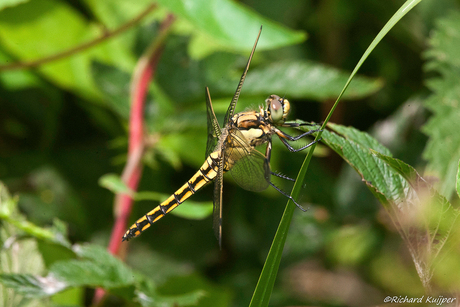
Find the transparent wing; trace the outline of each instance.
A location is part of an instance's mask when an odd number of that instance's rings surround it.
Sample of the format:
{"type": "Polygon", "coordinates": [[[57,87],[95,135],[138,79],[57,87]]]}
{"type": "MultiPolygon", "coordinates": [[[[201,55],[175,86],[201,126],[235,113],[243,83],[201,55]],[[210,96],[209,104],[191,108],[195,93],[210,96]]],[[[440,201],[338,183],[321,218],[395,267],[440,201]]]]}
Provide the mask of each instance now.
{"type": "Polygon", "coordinates": [[[227,146],[225,153],[225,162],[232,166],[229,171],[236,182],[243,188],[250,191],[260,191],[264,190],[268,187],[271,173],[269,163],[266,157],[248,144],[244,137],[238,129],[233,129],[229,132],[227,146]]]}
{"type": "MultiPolygon", "coordinates": [[[[214,113],[208,88],[206,88],[207,117],[208,135],[206,153],[206,157],[215,150],[220,150],[220,157],[229,157],[229,159],[222,158],[220,161],[216,178],[214,180],[214,196],[213,219],[213,226],[215,234],[219,242],[220,249],[221,248],[222,236],[222,199],[224,166],[228,171],[228,161],[233,167],[237,167],[235,176],[239,179],[234,179],[245,188],[250,189],[254,186],[248,180],[242,179],[247,173],[237,164],[242,163],[248,164],[260,172],[260,162],[255,162],[263,159],[259,156],[265,157],[262,154],[256,151],[260,156],[252,152],[251,148],[244,139],[243,135],[236,129],[236,136],[232,135],[226,136],[227,141],[222,143],[221,147],[217,148],[220,138],[222,138],[222,131],[214,113]],[[243,162],[247,156],[252,156],[256,157],[254,162],[243,162]],[[238,140],[242,149],[237,149],[229,145],[237,144],[238,140]],[[228,140],[232,141],[229,144],[228,140]]],[[[230,127],[229,122],[233,116],[238,99],[257,44],[259,39],[262,28],[261,27],[252,50],[244,71],[228,109],[225,115],[224,123],[225,127],[230,127]]],[[[268,185],[262,174],[262,177],[266,184],[265,189],[268,185]]],[[[270,171],[268,167],[268,175],[270,171]]]]}
{"type": "Polygon", "coordinates": [[[232,117],[233,117],[237,101],[238,101],[241,90],[242,87],[246,76],[254,53],[262,30],[262,26],[260,29],[254,45],[251,52],[247,63],[243,73],[241,77],[235,93],[230,104],[228,109],[225,115],[224,122],[223,124],[226,125],[232,117]]]}
{"type": "Polygon", "coordinates": [[[207,140],[206,153],[205,158],[207,158],[211,152],[213,152],[215,149],[221,136],[221,128],[218,122],[213,109],[209,89],[207,86],[205,89],[206,102],[207,110],[207,136],[208,136],[207,140]]]}
{"type": "MultiPolygon", "coordinates": [[[[213,211],[213,227],[215,235],[218,240],[220,249],[222,244],[222,201],[223,183],[223,179],[224,165],[222,159],[220,160],[216,177],[214,180],[213,211]]],[[[221,155],[225,148],[224,144],[221,149],[221,155]]]]}

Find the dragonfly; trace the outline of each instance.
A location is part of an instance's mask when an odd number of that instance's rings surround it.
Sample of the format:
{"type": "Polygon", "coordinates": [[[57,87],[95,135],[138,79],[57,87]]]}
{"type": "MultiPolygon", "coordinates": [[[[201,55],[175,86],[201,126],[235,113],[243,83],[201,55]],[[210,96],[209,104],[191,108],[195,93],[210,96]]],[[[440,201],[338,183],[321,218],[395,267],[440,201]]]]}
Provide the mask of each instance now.
{"type": "Polygon", "coordinates": [[[206,160],[197,172],[181,187],[167,199],[152,210],[140,218],[127,230],[122,239],[124,241],[138,236],[156,222],[177,207],[207,184],[214,180],[213,203],[213,228],[220,247],[222,246],[222,211],[223,173],[230,172],[236,183],[246,190],[258,192],[271,186],[294,202],[301,210],[305,211],[293,198],[271,182],[271,175],[293,181],[295,180],[270,170],[270,160],[272,148],[272,136],[276,135],[290,152],[296,152],[306,149],[318,141],[313,141],[303,147],[295,149],[287,141],[296,141],[320,130],[311,130],[296,136],[292,136],[282,131],[278,127],[297,128],[310,123],[285,122],[290,110],[290,104],[288,100],[277,95],[270,95],[265,102],[265,107],[259,107],[259,111],[246,111],[235,114],[235,108],[261,33],[261,27],[238,85],[224,118],[224,125],[222,129],[213,110],[209,88],[205,88],[207,112],[207,129],[208,134],[206,150],[206,160]],[[267,144],[264,154],[257,150],[256,147],[267,144]]]}

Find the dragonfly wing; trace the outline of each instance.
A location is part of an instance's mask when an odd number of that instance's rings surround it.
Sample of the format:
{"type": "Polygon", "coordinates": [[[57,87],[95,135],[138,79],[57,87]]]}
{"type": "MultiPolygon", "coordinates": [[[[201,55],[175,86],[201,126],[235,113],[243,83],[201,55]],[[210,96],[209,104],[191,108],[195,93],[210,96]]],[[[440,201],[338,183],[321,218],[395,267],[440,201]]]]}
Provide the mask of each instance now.
{"type": "Polygon", "coordinates": [[[213,109],[209,89],[207,86],[205,89],[206,102],[207,110],[207,134],[208,136],[206,150],[206,159],[209,155],[209,154],[215,150],[219,140],[221,136],[221,128],[218,122],[213,109]]]}
{"type": "Polygon", "coordinates": [[[224,121],[224,125],[228,125],[227,124],[232,117],[233,117],[237,101],[238,101],[243,84],[246,76],[254,53],[262,30],[262,26],[260,29],[254,45],[251,52],[247,63],[243,73],[241,77],[235,93],[230,104],[225,116],[224,121]]]}
{"type": "MultiPolygon", "coordinates": [[[[222,158],[219,162],[217,174],[214,180],[214,184],[213,207],[213,227],[215,235],[218,240],[220,249],[222,244],[222,202],[223,182],[224,164],[222,158]]],[[[221,149],[221,158],[224,150],[224,145],[221,149]]]]}
{"type": "Polygon", "coordinates": [[[266,157],[261,153],[249,145],[244,137],[238,129],[232,129],[231,133],[229,133],[229,141],[232,146],[226,146],[228,147],[225,153],[226,161],[230,161],[233,165],[229,172],[231,173],[235,181],[243,188],[250,191],[260,191],[264,190],[268,187],[271,173],[269,163],[266,157]]]}

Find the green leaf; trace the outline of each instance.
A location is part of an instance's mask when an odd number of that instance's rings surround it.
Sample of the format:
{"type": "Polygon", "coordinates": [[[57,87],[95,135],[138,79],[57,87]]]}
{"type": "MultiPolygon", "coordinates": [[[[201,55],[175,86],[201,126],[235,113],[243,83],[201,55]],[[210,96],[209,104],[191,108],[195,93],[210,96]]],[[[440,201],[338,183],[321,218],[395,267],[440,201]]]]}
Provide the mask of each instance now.
{"type": "Polygon", "coordinates": [[[425,56],[429,58],[429,63],[427,63],[427,67],[431,70],[438,70],[443,68],[447,68],[447,65],[452,65],[453,67],[460,68],[460,61],[459,57],[460,53],[460,31],[459,33],[460,22],[458,18],[460,18],[460,13],[457,11],[453,11],[443,18],[436,21],[436,29],[432,34],[429,41],[430,45],[430,49],[425,52],[425,56]]]}
{"type": "MultiPolygon", "coordinates": [[[[210,54],[209,50],[200,50],[196,48],[210,48],[205,46],[211,42],[216,45],[220,45],[233,50],[250,50],[261,25],[263,25],[263,34],[258,45],[262,49],[272,49],[301,42],[307,37],[303,32],[290,30],[277,24],[272,21],[261,16],[250,10],[241,4],[230,0],[199,0],[195,1],[173,0],[160,0],[159,3],[169,9],[176,15],[185,19],[203,32],[206,37],[206,44],[194,44],[195,49],[192,53],[201,55],[210,54]]],[[[199,41],[203,41],[202,37],[199,41]]]]}
{"type": "Polygon", "coordinates": [[[97,1],[99,0],[83,0],[84,3],[91,9],[93,13],[105,26],[114,28],[122,24],[131,20],[135,16],[141,13],[148,5],[152,3],[150,0],[140,0],[130,3],[123,0],[97,1]]]}
{"type": "MultiPolygon", "coordinates": [[[[358,130],[352,127],[347,127],[339,125],[333,123],[329,123],[328,126],[330,128],[347,139],[359,144],[364,147],[366,147],[382,153],[386,155],[391,155],[390,151],[373,137],[367,133],[358,130]]],[[[342,142],[339,143],[343,144],[342,142]]]]}
{"type": "Polygon", "coordinates": [[[123,119],[128,120],[130,111],[130,82],[131,78],[130,74],[122,71],[116,67],[97,62],[92,62],[91,68],[97,88],[104,94],[104,99],[112,110],[118,113],[123,119]]]}
{"type": "Polygon", "coordinates": [[[12,224],[5,221],[1,221],[5,216],[9,219],[18,219],[19,214],[17,208],[17,198],[11,198],[5,186],[0,181],[0,247],[0,293],[7,294],[4,296],[0,295],[0,304],[7,302],[6,306],[21,306],[28,298],[30,293],[36,292],[40,286],[41,282],[31,275],[34,274],[43,274],[45,268],[45,264],[37,246],[37,242],[32,238],[24,238],[23,232],[12,224]],[[17,288],[24,287],[24,291],[15,293],[5,288],[17,288]],[[26,272],[30,274],[14,274],[19,272],[22,273],[26,272]]]}
{"type": "Polygon", "coordinates": [[[133,196],[135,192],[128,187],[117,174],[104,174],[99,180],[99,185],[111,191],[116,194],[126,194],[132,196],[133,196]]]}
{"type": "MultiPolygon", "coordinates": [[[[217,53],[199,61],[191,60],[183,50],[185,41],[177,41],[175,47],[169,45],[159,66],[157,77],[158,83],[171,98],[178,103],[183,104],[187,103],[193,106],[201,105],[196,103],[203,100],[203,87],[209,86],[213,101],[220,98],[226,101],[225,105],[226,109],[241,75],[242,67],[236,71],[235,67],[241,58],[233,54],[217,53]],[[181,71],[177,74],[177,67],[184,67],[181,71]],[[189,63],[184,66],[184,62],[189,63]]],[[[337,69],[308,61],[298,60],[269,63],[251,67],[244,84],[242,100],[238,104],[240,109],[245,98],[260,101],[266,97],[268,93],[286,93],[286,97],[314,99],[322,101],[336,96],[340,91],[340,86],[348,80],[346,73],[337,69]]],[[[379,79],[374,79],[361,76],[357,76],[345,98],[361,98],[369,95],[380,89],[383,84],[379,79]]]]}
{"type": "Polygon", "coordinates": [[[82,210],[84,208],[78,194],[74,189],[62,172],[53,167],[49,164],[35,169],[30,173],[28,179],[34,187],[33,193],[25,193],[21,194],[21,207],[28,215],[28,219],[36,221],[37,224],[46,224],[55,223],[55,216],[59,216],[63,220],[75,227],[85,227],[88,220],[88,214],[82,210]]]}
{"type": "Polygon", "coordinates": [[[162,306],[167,307],[196,305],[206,294],[200,290],[196,290],[189,293],[178,295],[170,296],[166,296],[158,294],[156,289],[148,282],[144,282],[140,290],[137,294],[137,299],[143,307],[149,307],[162,306]]]}
{"type": "Polygon", "coordinates": [[[18,199],[12,198],[9,193],[5,185],[0,180],[0,218],[3,219],[11,218],[12,215],[16,213],[17,209],[17,203],[18,199]]]}
{"type": "MultiPolygon", "coordinates": [[[[3,47],[22,61],[36,60],[45,57],[67,50],[97,35],[100,31],[89,25],[81,15],[64,2],[53,0],[42,0],[40,1],[31,1],[17,6],[2,10],[0,14],[0,38],[3,47]]],[[[88,78],[89,72],[89,54],[78,53],[66,59],[40,66],[38,70],[53,82],[61,87],[74,90],[87,97],[93,97],[97,94],[90,78],[88,78]]]]}
{"type": "Polygon", "coordinates": [[[0,10],[2,10],[6,8],[18,5],[30,1],[28,0],[2,0],[0,3],[0,10]]]}
{"type": "MultiPolygon", "coordinates": [[[[23,89],[29,87],[42,87],[46,86],[45,84],[37,75],[30,71],[24,70],[14,70],[10,71],[2,71],[0,74],[0,81],[2,85],[6,88],[10,90],[16,90],[23,89]]],[[[0,50],[0,63],[11,63],[16,60],[14,58],[6,54],[0,50]]]]}
{"type": "MultiPolygon", "coordinates": [[[[287,97],[298,98],[306,98],[320,100],[320,101],[337,97],[348,77],[347,73],[326,65],[310,61],[300,60],[273,63],[262,67],[251,70],[246,79],[245,84],[245,95],[265,95],[268,93],[286,93],[287,97]]],[[[372,94],[382,88],[383,84],[382,80],[369,78],[357,75],[344,97],[348,99],[357,99],[372,94]]]]}
{"type": "Polygon", "coordinates": [[[35,276],[28,274],[0,274],[0,282],[5,286],[14,290],[19,294],[21,294],[26,297],[30,297],[37,298],[50,296],[64,289],[66,285],[55,279],[51,278],[43,278],[35,276]]]}
{"type": "Polygon", "coordinates": [[[34,276],[27,274],[0,274],[0,280],[3,284],[28,297],[45,297],[53,295],[70,287],[90,286],[93,287],[102,287],[109,289],[132,285],[134,281],[134,273],[120,260],[116,258],[102,247],[86,245],[84,246],[75,245],[73,249],[75,253],[79,256],[79,259],[74,259],[56,262],[51,265],[49,273],[46,277],[34,276]]]}
{"type": "Polygon", "coordinates": [[[379,145],[377,141],[369,135],[363,132],[359,132],[354,128],[335,125],[330,126],[344,134],[344,138],[332,132],[326,131],[323,132],[323,142],[333,149],[347,161],[361,176],[375,196],[383,202],[384,205],[389,211],[388,202],[397,202],[405,197],[405,191],[407,188],[407,184],[401,176],[393,173],[387,165],[373,154],[369,148],[374,148],[388,154],[388,150],[383,145],[379,145]]]}
{"type": "Polygon", "coordinates": [[[437,275],[434,269],[437,266],[442,265],[443,260],[446,255],[454,253],[458,255],[460,253],[452,251],[452,247],[457,244],[460,231],[460,224],[457,219],[460,215],[460,210],[453,208],[446,198],[433,189],[418,173],[413,167],[400,160],[372,151],[376,156],[386,163],[409,183],[411,188],[404,200],[401,202],[393,204],[393,210],[388,212],[394,223],[408,247],[420,278],[426,289],[429,289],[433,274],[437,275]]]}
{"type": "Polygon", "coordinates": [[[213,201],[205,202],[197,202],[188,200],[175,209],[172,213],[177,216],[188,219],[200,220],[204,219],[208,217],[212,214],[213,210],[213,201]]]}
{"type": "Polygon", "coordinates": [[[400,174],[406,181],[410,183],[414,183],[414,184],[418,182],[424,181],[423,179],[413,167],[398,159],[393,158],[390,156],[381,153],[372,149],[371,148],[371,152],[390,166],[400,174]]]}
{"type": "Polygon", "coordinates": [[[53,226],[49,228],[42,228],[26,220],[23,216],[18,213],[17,200],[10,197],[4,185],[0,182],[0,219],[10,224],[16,228],[15,233],[20,230],[29,235],[44,241],[61,245],[65,247],[70,247],[70,243],[66,238],[66,232],[67,230],[64,224],[57,219],[53,220],[53,226]]]}
{"type": "MultiPolygon", "coordinates": [[[[184,218],[189,219],[199,220],[204,219],[211,215],[213,210],[213,202],[199,202],[193,201],[188,199],[182,204],[172,211],[171,214],[184,218]]],[[[156,201],[161,203],[167,199],[171,195],[150,191],[144,191],[135,193],[134,197],[137,201],[142,200],[151,200],[156,201]]]]}
{"type": "MultiPolygon", "coordinates": [[[[460,226],[457,220],[460,215],[460,211],[453,208],[446,198],[441,195],[429,185],[417,172],[414,168],[402,161],[385,154],[389,151],[370,136],[353,128],[330,124],[328,125],[343,135],[341,135],[328,131],[323,131],[323,142],[333,149],[358,172],[370,190],[383,205],[398,231],[408,247],[413,259],[420,278],[426,289],[430,289],[435,266],[440,265],[444,257],[456,240],[460,232],[460,226]],[[445,247],[446,243],[450,247],[445,247]]],[[[314,126],[307,129],[314,129],[314,126]]]]}
{"type": "Polygon", "coordinates": [[[134,282],[134,273],[120,260],[116,258],[105,249],[99,246],[83,245],[74,245],[73,251],[81,258],[56,262],[51,266],[48,278],[54,278],[65,284],[67,287],[90,286],[96,287],[100,286],[107,289],[121,287],[129,285],[134,282]]]}
{"type": "Polygon", "coordinates": [[[367,257],[375,250],[377,241],[375,231],[368,225],[361,225],[348,225],[332,232],[328,241],[329,241],[326,252],[329,259],[337,262],[341,265],[357,265],[367,257]]]}
{"type": "Polygon", "coordinates": [[[175,306],[174,304],[189,306],[193,305],[202,306],[230,306],[232,301],[231,291],[219,285],[211,283],[201,276],[197,274],[183,274],[168,279],[162,286],[157,289],[153,288],[149,282],[142,283],[138,295],[139,302],[144,306],[163,306],[162,303],[166,306],[175,306]]]}
{"type": "MultiPolygon", "coordinates": [[[[171,195],[150,191],[143,191],[135,193],[135,192],[128,188],[118,175],[112,174],[106,174],[99,179],[99,184],[104,187],[115,193],[120,193],[129,195],[138,201],[141,200],[150,200],[160,202],[160,203],[166,200],[171,195]]],[[[212,214],[213,207],[212,202],[197,202],[189,200],[179,206],[170,213],[183,218],[200,220],[206,218],[212,214]]]]}
{"type": "Polygon", "coordinates": [[[425,106],[432,111],[433,115],[422,130],[429,138],[423,156],[428,162],[426,172],[438,178],[436,186],[440,193],[450,199],[455,189],[455,178],[460,157],[460,136],[458,132],[460,128],[460,85],[458,81],[460,77],[460,14],[456,12],[449,15],[439,21],[430,41],[431,48],[425,54],[429,61],[425,68],[438,73],[442,77],[431,78],[426,83],[433,93],[425,102],[425,106]]]}

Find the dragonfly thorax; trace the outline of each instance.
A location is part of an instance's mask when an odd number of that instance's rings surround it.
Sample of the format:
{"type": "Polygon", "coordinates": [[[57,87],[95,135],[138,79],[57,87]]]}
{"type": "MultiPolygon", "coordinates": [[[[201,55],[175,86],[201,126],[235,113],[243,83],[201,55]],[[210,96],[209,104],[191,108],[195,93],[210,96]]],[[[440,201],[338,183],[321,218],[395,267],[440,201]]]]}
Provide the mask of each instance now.
{"type": "Polygon", "coordinates": [[[285,122],[290,111],[290,104],[288,100],[277,95],[270,95],[266,100],[266,108],[264,111],[264,118],[270,122],[276,124],[281,124],[285,122]]]}

